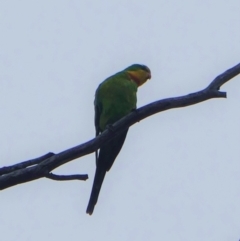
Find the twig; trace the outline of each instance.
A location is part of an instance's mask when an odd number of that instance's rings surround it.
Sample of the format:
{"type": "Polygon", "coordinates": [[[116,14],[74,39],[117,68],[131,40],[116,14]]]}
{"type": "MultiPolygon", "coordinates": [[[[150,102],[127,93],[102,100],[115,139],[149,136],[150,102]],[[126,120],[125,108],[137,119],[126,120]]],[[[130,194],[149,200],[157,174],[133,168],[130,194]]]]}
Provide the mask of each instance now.
{"type": "Polygon", "coordinates": [[[0,176],[6,174],[10,173],[17,170],[26,168],[27,167],[38,164],[44,160],[56,154],[50,152],[40,157],[26,161],[10,166],[0,168],[0,176]]]}
{"type": "Polygon", "coordinates": [[[76,180],[84,180],[84,181],[88,179],[88,175],[86,174],[81,174],[83,175],[78,174],[74,175],[57,175],[52,173],[48,173],[45,177],[53,180],[60,181],[76,180]]]}

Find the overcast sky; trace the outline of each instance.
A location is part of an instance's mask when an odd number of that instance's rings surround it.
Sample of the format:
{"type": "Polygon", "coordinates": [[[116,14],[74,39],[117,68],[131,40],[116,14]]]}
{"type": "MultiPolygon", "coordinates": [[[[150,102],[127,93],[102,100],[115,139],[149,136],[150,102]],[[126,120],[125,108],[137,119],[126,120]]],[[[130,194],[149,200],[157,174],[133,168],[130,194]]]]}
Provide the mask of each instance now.
{"type": "MultiPolygon", "coordinates": [[[[93,1],[81,0],[60,1],[55,0],[49,1],[13,0],[0,2],[0,128],[1,136],[0,166],[5,166],[40,156],[50,151],[57,153],[87,141],[95,136],[93,103],[95,90],[104,79],[134,63],[146,64],[152,70],[152,79],[138,90],[138,107],[159,99],[183,95],[203,89],[219,74],[240,62],[240,0],[220,0],[204,1],[200,0],[166,1],[151,0],[93,1]]],[[[95,162],[93,154],[78,159],[54,171],[60,174],[89,174],[89,179],[85,182],[78,181],[60,182],[42,179],[7,189],[0,192],[0,223],[1,241],[81,240],[92,241],[98,240],[113,241],[133,240],[202,241],[238,241],[240,237],[240,115],[240,75],[223,86],[222,90],[227,91],[228,99],[214,99],[189,107],[167,111],[148,118],[131,127],[122,150],[104,181],[99,200],[92,216],[85,214],[95,170],[95,162]]]]}

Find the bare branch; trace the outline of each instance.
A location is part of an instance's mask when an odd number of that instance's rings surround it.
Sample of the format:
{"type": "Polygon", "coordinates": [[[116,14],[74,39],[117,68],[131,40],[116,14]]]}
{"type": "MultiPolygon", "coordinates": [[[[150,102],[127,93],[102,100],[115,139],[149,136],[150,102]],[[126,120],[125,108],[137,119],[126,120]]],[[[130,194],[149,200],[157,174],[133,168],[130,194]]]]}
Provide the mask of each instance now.
{"type": "Polygon", "coordinates": [[[81,174],[71,175],[57,175],[52,173],[48,173],[45,177],[53,180],[60,181],[78,180],[82,180],[84,181],[88,179],[88,175],[87,174],[79,175],[81,174]]]}
{"type": "Polygon", "coordinates": [[[38,164],[44,160],[56,154],[50,152],[40,157],[26,161],[10,166],[0,168],[0,176],[6,174],[10,173],[17,170],[26,168],[27,167],[38,164]]]}
{"type": "Polygon", "coordinates": [[[220,75],[213,80],[208,87],[200,91],[188,95],[172,98],[168,98],[151,103],[136,110],[126,116],[111,126],[111,130],[107,129],[102,134],[87,142],[57,154],[53,155],[34,166],[17,170],[2,176],[0,176],[0,190],[22,183],[34,180],[43,177],[49,176],[49,173],[56,168],[68,162],[93,152],[100,148],[103,144],[109,141],[121,132],[136,123],[152,115],[169,109],[189,106],[195,104],[214,98],[226,98],[226,93],[219,91],[220,87],[228,81],[240,73],[240,62],[239,64],[220,75]]]}
{"type": "Polygon", "coordinates": [[[207,88],[212,89],[219,90],[221,86],[231,79],[238,75],[240,72],[240,63],[238,64],[230,69],[229,69],[222,74],[216,77],[210,84],[207,88]]]}

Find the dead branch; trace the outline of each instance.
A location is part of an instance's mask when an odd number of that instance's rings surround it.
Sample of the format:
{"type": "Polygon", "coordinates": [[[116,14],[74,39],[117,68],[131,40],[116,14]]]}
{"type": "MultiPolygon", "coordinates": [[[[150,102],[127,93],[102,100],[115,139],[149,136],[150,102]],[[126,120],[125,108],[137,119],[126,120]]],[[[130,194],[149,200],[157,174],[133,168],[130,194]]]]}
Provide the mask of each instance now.
{"type": "Polygon", "coordinates": [[[40,157],[26,161],[16,164],[11,166],[5,167],[0,168],[0,176],[4,174],[10,173],[17,170],[26,168],[27,167],[41,163],[42,161],[54,155],[54,153],[50,153],[52,152],[48,153],[40,157]]]}
{"type": "Polygon", "coordinates": [[[84,174],[85,175],[77,175],[79,174],[73,175],[57,175],[52,173],[48,173],[45,177],[53,180],[60,181],[76,180],[84,180],[84,181],[88,179],[88,175],[84,174]]]}

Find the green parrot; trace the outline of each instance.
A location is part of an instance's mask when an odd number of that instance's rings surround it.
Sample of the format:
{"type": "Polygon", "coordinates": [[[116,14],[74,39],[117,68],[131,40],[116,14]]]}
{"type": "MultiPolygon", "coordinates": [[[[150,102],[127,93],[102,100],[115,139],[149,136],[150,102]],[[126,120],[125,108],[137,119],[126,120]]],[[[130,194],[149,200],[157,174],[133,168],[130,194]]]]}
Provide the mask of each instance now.
{"type": "MultiPolygon", "coordinates": [[[[134,64],[117,73],[103,81],[96,90],[94,103],[95,111],[95,121],[96,137],[110,125],[113,124],[132,111],[136,109],[136,105],[137,99],[136,95],[138,87],[145,83],[149,79],[151,78],[151,74],[150,70],[146,65],[134,64]]],[[[121,149],[127,135],[128,129],[126,129],[113,139],[103,145],[100,149],[99,153],[96,151],[96,170],[91,194],[86,213],[91,215],[97,202],[99,194],[106,172],[109,171],[113,163],[121,149]]]]}

